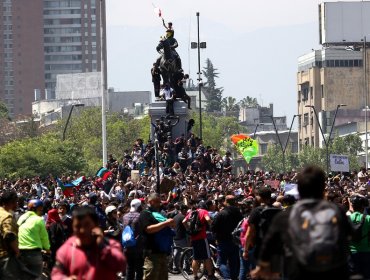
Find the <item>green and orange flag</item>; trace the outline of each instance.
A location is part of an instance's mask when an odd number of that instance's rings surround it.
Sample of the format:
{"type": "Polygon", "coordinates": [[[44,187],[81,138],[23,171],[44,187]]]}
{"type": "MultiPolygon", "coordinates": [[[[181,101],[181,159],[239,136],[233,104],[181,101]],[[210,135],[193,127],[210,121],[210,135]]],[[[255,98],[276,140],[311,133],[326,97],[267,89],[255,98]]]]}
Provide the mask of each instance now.
{"type": "Polygon", "coordinates": [[[238,135],[233,135],[231,136],[231,140],[238,150],[242,155],[248,164],[252,158],[253,157],[257,155],[258,155],[258,142],[249,136],[245,134],[236,134],[238,135]]]}

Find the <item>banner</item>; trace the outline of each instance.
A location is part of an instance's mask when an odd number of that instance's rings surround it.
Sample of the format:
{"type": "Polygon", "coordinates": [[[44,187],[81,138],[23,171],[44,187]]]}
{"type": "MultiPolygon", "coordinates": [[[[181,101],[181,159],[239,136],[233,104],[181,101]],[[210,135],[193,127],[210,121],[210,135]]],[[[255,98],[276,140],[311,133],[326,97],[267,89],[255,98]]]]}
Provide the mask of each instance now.
{"type": "Polygon", "coordinates": [[[330,154],[330,163],[331,171],[338,172],[349,172],[350,168],[349,167],[349,160],[348,156],[342,155],[338,155],[330,154]]]}
{"type": "Polygon", "coordinates": [[[239,134],[237,135],[233,135],[231,136],[231,140],[238,150],[242,155],[248,164],[252,158],[253,157],[257,155],[258,155],[258,142],[250,137],[250,136],[243,134],[239,134]]]}

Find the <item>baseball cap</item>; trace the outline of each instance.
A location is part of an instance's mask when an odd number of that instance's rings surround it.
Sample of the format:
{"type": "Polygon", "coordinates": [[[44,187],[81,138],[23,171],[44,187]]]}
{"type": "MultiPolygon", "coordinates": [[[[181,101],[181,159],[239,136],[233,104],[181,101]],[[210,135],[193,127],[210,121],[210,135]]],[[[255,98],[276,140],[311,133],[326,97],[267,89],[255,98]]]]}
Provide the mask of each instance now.
{"type": "Polygon", "coordinates": [[[133,199],[130,204],[131,208],[130,207],[130,212],[136,212],[141,205],[141,200],[137,199],[133,199]]]}
{"type": "Polygon", "coordinates": [[[105,210],[106,215],[110,215],[108,214],[111,213],[111,212],[116,210],[117,208],[113,205],[109,205],[111,206],[108,206],[105,210]]]}

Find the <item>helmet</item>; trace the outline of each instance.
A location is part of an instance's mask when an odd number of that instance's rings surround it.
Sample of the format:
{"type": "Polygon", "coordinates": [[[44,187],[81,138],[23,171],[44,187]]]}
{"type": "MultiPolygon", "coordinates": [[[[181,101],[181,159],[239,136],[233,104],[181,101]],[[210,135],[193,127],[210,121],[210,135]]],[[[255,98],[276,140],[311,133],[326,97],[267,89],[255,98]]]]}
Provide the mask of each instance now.
{"type": "Polygon", "coordinates": [[[117,208],[115,206],[112,205],[108,206],[105,210],[105,214],[108,215],[113,211],[115,211],[117,208]]]}
{"type": "Polygon", "coordinates": [[[27,205],[28,210],[33,211],[37,209],[38,207],[42,207],[43,205],[43,201],[42,201],[38,199],[33,199],[29,200],[29,201],[27,205]]]}

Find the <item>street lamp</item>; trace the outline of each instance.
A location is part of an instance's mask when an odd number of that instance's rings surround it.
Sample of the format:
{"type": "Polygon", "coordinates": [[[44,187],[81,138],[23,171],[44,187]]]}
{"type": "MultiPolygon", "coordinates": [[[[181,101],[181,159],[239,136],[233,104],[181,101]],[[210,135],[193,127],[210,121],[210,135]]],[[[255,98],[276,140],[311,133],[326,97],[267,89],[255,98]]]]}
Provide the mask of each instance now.
{"type": "MultiPolygon", "coordinates": [[[[102,154],[103,166],[105,166],[107,162],[107,139],[106,118],[106,95],[105,72],[104,53],[105,49],[104,46],[105,46],[103,38],[104,31],[103,22],[103,1],[105,0],[100,0],[100,50],[101,50],[100,54],[101,78],[101,93],[102,103],[101,107],[102,111],[102,154]]],[[[105,8],[104,11],[105,13],[105,8]]]]}
{"type": "Polygon", "coordinates": [[[191,48],[194,49],[198,49],[198,79],[199,101],[199,136],[202,140],[202,114],[201,109],[202,111],[201,104],[201,93],[202,81],[201,77],[200,58],[200,50],[201,48],[204,49],[206,48],[206,42],[200,42],[200,36],[199,17],[200,13],[198,12],[196,13],[197,19],[197,38],[198,38],[197,42],[191,42],[191,48]]]}
{"type": "Polygon", "coordinates": [[[314,112],[319,128],[326,148],[326,164],[327,174],[329,174],[329,147],[331,139],[331,134],[332,136],[333,129],[339,108],[341,107],[348,106],[345,104],[338,104],[335,113],[334,118],[332,123],[331,128],[328,139],[326,139],[321,126],[316,109],[314,105],[305,105],[305,107],[310,108],[312,108],[314,112]]]}
{"type": "Polygon", "coordinates": [[[69,113],[64,129],[62,139],[63,142],[65,139],[65,138],[67,127],[69,123],[73,109],[75,108],[73,107],[82,107],[85,105],[83,104],[73,104],[70,109],[69,113]]]}
{"type": "Polygon", "coordinates": [[[290,137],[293,124],[296,117],[300,115],[294,115],[292,120],[291,125],[289,130],[287,139],[285,145],[283,146],[280,136],[277,129],[275,121],[272,115],[267,115],[269,116],[265,116],[270,118],[273,124],[275,132],[279,142],[280,147],[282,152],[283,160],[283,171],[285,174],[285,155],[288,144],[290,137]]]}

